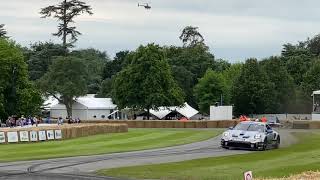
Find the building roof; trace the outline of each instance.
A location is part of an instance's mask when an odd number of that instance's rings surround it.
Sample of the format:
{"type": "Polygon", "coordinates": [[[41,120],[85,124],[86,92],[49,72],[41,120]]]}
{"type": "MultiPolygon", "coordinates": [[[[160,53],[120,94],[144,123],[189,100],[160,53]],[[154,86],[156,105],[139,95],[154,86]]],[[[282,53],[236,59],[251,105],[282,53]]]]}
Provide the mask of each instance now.
{"type": "Polygon", "coordinates": [[[319,95],[320,94],[320,90],[316,90],[318,91],[313,91],[312,97],[314,95],[319,95]]]}
{"type": "MultiPolygon", "coordinates": [[[[83,106],[87,109],[115,109],[116,107],[117,106],[113,103],[111,98],[97,98],[93,97],[96,95],[92,94],[88,94],[88,95],[75,99],[76,105],[75,107],[77,107],[83,106]]],[[[45,102],[44,104],[44,108],[47,109],[65,109],[65,106],[62,104],[58,102],[58,100],[53,97],[48,97],[45,102]]]]}
{"type": "Polygon", "coordinates": [[[188,119],[194,116],[200,112],[190,106],[188,103],[183,103],[185,104],[181,107],[177,106],[169,107],[160,107],[159,110],[150,110],[150,113],[155,116],[159,118],[160,119],[162,119],[169,114],[174,111],[175,111],[188,118],[188,119]]]}
{"type": "Polygon", "coordinates": [[[76,103],[77,102],[85,106],[90,109],[115,109],[116,107],[115,103],[114,105],[111,98],[91,98],[83,97],[76,99],[76,103]]]}

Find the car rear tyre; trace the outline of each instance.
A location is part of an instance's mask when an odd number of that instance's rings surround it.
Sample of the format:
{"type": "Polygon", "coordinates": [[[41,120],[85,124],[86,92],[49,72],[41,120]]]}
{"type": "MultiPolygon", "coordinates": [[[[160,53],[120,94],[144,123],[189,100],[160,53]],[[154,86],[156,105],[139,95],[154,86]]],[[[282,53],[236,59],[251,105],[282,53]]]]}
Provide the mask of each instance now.
{"type": "Polygon", "coordinates": [[[274,148],[277,149],[279,148],[280,144],[280,137],[278,136],[276,141],[274,145],[274,148]]]}

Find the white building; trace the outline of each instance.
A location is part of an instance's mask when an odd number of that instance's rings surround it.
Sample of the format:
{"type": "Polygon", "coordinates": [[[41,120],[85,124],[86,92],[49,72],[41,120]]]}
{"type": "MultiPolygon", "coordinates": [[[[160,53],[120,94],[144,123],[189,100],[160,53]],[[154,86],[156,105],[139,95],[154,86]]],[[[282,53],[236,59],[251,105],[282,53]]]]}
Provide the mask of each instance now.
{"type": "Polygon", "coordinates": [[[210,120],[232,120],[233,112],[233,107],[231,106],[211,106],[210,109],[210,120]]]}
{"type": "MultiPolygon", "coordinates": [[[[111,98],[95,98],[93,94],[89,94],[86,96],[77,98],[74,103],[72,109],[72,114],[73,118],[79,118],[82,120],[97,120],[118,119],[126,119],[126,116],[117,110],[117,106],[113,103],[111,98]],[[107,117],[110,116],[109,118],[107,117]]],[[[63,117],[63,118],[67,117],[67,113],[65,105],[60,103],[55,99],[53,97],[49,97],[49,99],[44,103],[45,109],[46,109],[50,111],[50,116],[53,118],[63,117]]]]}

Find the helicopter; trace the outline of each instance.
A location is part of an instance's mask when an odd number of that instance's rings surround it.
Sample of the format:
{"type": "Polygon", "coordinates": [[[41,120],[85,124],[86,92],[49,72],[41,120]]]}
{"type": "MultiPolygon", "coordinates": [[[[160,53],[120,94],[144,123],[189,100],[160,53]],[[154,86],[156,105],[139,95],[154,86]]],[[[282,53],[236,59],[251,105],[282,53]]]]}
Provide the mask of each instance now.
{"type": "Polygon", "coordinates": [[[148,3],[141,3],[143,4],[138,3],[138,7],[143,7],[148,10],[152,8],[151,7],[148,3]]]}

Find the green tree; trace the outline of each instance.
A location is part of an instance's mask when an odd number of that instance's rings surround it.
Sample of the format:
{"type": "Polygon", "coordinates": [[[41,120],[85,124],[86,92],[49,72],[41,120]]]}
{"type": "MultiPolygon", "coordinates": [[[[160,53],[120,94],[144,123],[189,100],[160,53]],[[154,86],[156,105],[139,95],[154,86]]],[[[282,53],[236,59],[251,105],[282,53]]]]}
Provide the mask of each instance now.
{"type": "Polygon", "coordinates": [[[319,56],[320,54],[320,34],[319,34],[315,36],[311,39],[309,39],[305,42],[306,46],[310,52],[316,55],[317,56],[319,56]]]}
{"type": "Polygon", "coordinates": [[[146,46],[140,46],[133,54],[132,62],[124,68],[120,73],[118,73],[113,84],[112,97],[114,101],[120,109],[128,107],[129,108],[142,110],[146,109],[148,112],[148,120],[149,118],[149,109],[156,109],[161,106],[183,105],[184,99],[182,90],[177,85],[172,76],[170,66],[165,58],[165,54],[162,48],[161,49],[158,45],[150,44],[146,46]]]}
{"type": "Polygon", "coordinates": [[[222,74],[220,73],[215,72],[209,68],[203,78],[200,79],[198,84],[195,86],[194,90],[194,94],[197,100],[199,108],[201,113],[208,114],[209,114],[210,106],[215,104],[221,100],[221,96],[227,100],[229,99],[230,95],[227,88],[226,81],[222,74]]]}
{"type": "Polygon", "coordinates": [[[303,79],[303,75],[307,72],[312,62],[312,61],[315,57],[315,55],[310,52],[305,46],[303,43],[296,45],[289,44],[285,44],[284,47],[282,51],[282,60],[286,65],[288,73],[290,74],[294,81],[296,85],[300,86],[301,83],[303,79]]]}
{"type": "Polygon", "coordinates": [[[241,73],[234,86],[232,89],[233,99],[236,114],[253,114],[268,113],[272,113],[272,109],[268,109],[274,100],[274,96],[275,88],[274,84],[270,82],[266,74],[263,70],[259,65],[258,61],[255,59],[248,59],[244,65],[243,65],[241,73]]]}
{"type": "Polygon", "coordinates": [[[7,38],[6,34],[7,36],[7,32],[4,28],[5,25],[4,24],[0,24],[0,38],[7,38]]]}
{"type": "Polygon", "coordinates": [[[27,65],[24,60],[22,53],[17,45],[4,39],[0,39],[0,97],[0,119],[4,119],[11,115],[34,115],[39,113],[42,102],[40,92],[38,92],[28,79],[27,65]]]}
{"type": "Polygon", "coordinates": [[[48,72],[38,81],[38,86],[46,95],[50,95],[56,98],[58,101],[66,106],[68,116],[72,117],[72,106],[75,98],[86,95],[87,91],[87,70],[83,60],[75,57],[67,56],[69,57],[60,57],[56,59],[50,67],[48,72]]]}
{"type": "Polygon", "coordinates": [[[179,38],[183,42],[183,46],[186,47],[191,47],[197,45],[203,45],[204,43],[204,39],[200,32],[198,31],[198,27],[188,26],[183,29],[181,34],[179,38]]]}
{"type": "Polygon", "coordinates": [[[63,56],[65,52],[64,47],[58,44],[55,44],[51,42],[40,42],[32,44],[30,48],[25,50],[25,57],[27,61],[28,65],[30,79],[34,81],[39,79],[49,70],[49,66],[53,63],[54,59],[59,56],[63,56]]]}
{"type": "Polygon", "coordinates": [[[110,61],[110,60],[106,52],[102,52],[98,50],[90,48],[91,49],[86,49],[71,51],[70,55],[74,57],[77,57],[82,60],[85,66],[88,75],[87,78],[88,93],[92,94],[96,94],[99,92],[101,84],[103,77],[102,79],[104,68],[106,63],[110,61]]]}
{"type": "Polygon", "coordinates": [[[320,59],[317,59],[312,65],[308,71],[305,74],[303,78],[303,81],[301,86],[303,91],[304,91],[306,95],[310,96],[312,93],[312,92],[320,89],[320,59]]]}
{"type": "Polygon", "coordinates": [[[92,15],[92,8],[84,2],[77,0],[63,0],[63,1],[56,5],[52,5],[41,9],[41,10],[40,14],[43,15],[42,18],[52,17],[57,19],[60,22],[58,26],[58,32],[53,34],[55,36],[61,37],[63,43],[62,43],[64,48],[67,49],[67,47],[73,47],[73,44],[78,40],[77,37],[82,34],[78,31],[77,31],[75,26],[71,26],[70,24],[74,23],[74,19],[78,16],[85,13],[92,15]],[[70,34],[71,37],[69,42],[67,42],[67,38],[70,34]]]}
{"type": "Polygon", "coordinates": [[[197,46],[182,48],[184,47],[173,47],[175,46],[168,47],[164,47],[167,55],[168,61],[172,68],[174,78],[183,90],[187,97],[187,101],[191,106],[196,107],[197,105],[196,101],[193,95],[193,90],[194,86],[198,83],[198,79],[204,76],[205,73],[208,68],[214,68],[215,61],[214,60],[214,55],[210,53],[208,47],[201,45],[195,45],[197,46]]]}
{"type": "Polygon", "coordinates": [[[111,61],[106,62],[105,66],[103,70],[103,79],[109,79],[111,78],[123,69],[129,62],[129,51],[121,51],[117,53],[116,54],[113,60],[111,61]]]}
{"type": "Polygon", "coordinates": [[[289,107],[291,103],[291,101],[295,96],[295,86],[294,82],[292,78],[287,71],[285,65],[280,61],[282,61],[280,57],[273,57],[273,56],[267,59],[266,59],[261,62],[260,63],[262,67],[266,73],[270,82],[272,82],[276,88],[275,95],[273,102],[268,109],[273,109],[274,114],[275,113],[286,113],[289,111],[289,107]]]}

